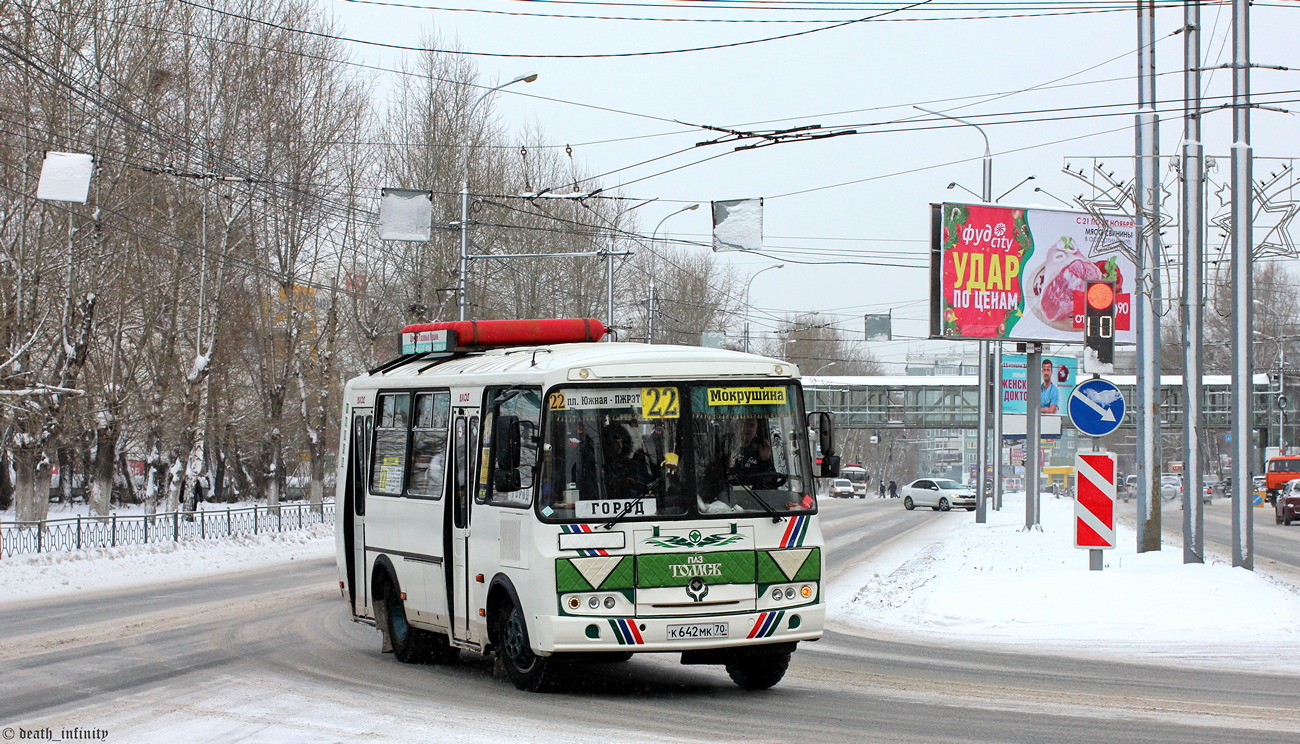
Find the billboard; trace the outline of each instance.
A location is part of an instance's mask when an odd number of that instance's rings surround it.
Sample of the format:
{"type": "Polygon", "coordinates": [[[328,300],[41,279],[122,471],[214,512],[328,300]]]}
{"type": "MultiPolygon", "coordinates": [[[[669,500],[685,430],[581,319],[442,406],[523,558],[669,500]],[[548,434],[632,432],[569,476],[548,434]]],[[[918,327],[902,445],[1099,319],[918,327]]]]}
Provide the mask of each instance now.
{"type": "Polygon", "coordinates": [[[1046,209],[974,204],[945,203],[931,205],[931,338],[1083,343],[1084,313],[1084,290],[1089,280],[1114,281],[1117,299],[1115,321],[1117,343],[1136,343],[1131,313],[1136,283],[1134,221],[1128,217],[1046,209]]]}

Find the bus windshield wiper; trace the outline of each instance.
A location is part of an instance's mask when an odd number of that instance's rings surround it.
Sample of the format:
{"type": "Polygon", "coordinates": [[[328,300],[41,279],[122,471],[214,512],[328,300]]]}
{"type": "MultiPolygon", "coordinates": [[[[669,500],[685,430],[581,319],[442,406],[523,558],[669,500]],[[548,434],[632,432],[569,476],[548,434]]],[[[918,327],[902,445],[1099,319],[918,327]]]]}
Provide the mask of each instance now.
{"type": "Polygon", "coordinates": [[[756,491],[747,484],[738,482],[736,485],[744,489],[762,508],[768,515],[772,517],[774,524],[783,521],[784,517],[778,513],[775,509],[760,497],[756,491]]]}
{"type": "Polygon", "coordinates": [[[603,524],[603,528],[607,530],[611,529],[620,521],[639,503],[639,499],[632,498],[628,500],[625,506],[609,521],[603,524]]]}

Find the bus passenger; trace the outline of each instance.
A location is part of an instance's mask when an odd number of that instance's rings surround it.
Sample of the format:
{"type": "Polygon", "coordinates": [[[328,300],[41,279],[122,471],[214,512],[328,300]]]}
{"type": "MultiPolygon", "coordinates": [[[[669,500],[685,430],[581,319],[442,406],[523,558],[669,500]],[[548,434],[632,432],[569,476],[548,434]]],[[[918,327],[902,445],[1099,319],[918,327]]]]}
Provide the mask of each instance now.
{"type": "Polygon", "coordinates": [[[762,488],[777,488],[779,480],[775,475],[776,468],[773,461],[772,442],[763,434],[763,428],[757,419],[748,419],[744,428],[745,433],[744,444],[734,459],[732,468],[735,483],[762,488]]]}
{"type": "Polygon", "coordinates": [[[617,499],[637,498],[645,495],[653,476],[642,452],[633,452],[631,435],[623,425],[610,423],[604,430],[606,489],[607,497],[617,499]]]}

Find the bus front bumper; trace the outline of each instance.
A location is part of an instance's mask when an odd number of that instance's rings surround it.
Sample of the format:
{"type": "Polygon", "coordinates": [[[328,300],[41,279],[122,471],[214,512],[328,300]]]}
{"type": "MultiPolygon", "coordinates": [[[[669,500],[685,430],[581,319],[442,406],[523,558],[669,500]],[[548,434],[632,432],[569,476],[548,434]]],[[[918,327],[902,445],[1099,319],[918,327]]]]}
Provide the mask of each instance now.
{"type": "Polygon", "coordinates": [[[677,652],[701,649],[742,647],[781,642],[818,640],[822,635],[825,616],[825,604],[818,603],[793,608],[740,614],[679,617],[578,617],[535,616],[533,646],[540,654],[607,651],[640,652],[677,652]]]}

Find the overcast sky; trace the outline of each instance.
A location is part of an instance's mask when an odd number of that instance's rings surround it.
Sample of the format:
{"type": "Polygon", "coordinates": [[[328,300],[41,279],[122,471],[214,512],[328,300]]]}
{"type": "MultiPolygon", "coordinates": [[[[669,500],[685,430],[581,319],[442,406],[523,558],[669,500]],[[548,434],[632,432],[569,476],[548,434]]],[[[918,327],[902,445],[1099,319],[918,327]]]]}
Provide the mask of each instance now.
{"type": "MultiPolygon", "coordinates": [[[[401,0],[382,3],[318,0],[339,18],[345,37],[418,47],[422,31],[471,53],[488,84],[536,71],[540,79],[496,94],[494,107],[509,128],[537,127],[554,147],[572,146],[572,156],[610,192],[655,201],[636,210],[647,235],[665,217],[693,202],[764,197],[765,255],[727,255],[746,275],[783,262],[752,281],[751,296],[757,330],[770,329],[785,314],[811,311],[861,338],[863,313],[893,312],[896,341],[868,347],[881,360],[900,363],[907,352],[951,348],[951,343],[918,342],[928,334],[928,203],[976,199],[960,187],[979,193],[984,143],[978,130],[923,114],[915,104],[978,122],[993,151],[993,196],[1002,204],[1063,208],[1035,185],[1067,202],[1088,188],[1061,170],[1067,162],[1087,168],[1102,155],[1119,178],[1131,178],[1137,35],[1134,2],[930,2],[895,12],[907,3],[661,0],[657,1],[401,0]],[[741,131],[785,129],[812,125],[861,133],[736,152],[734,142],[694,146],[728,136],[705,126],[741,131]]],[[[1181,4],[1162,3],[1155,31],[1162,154],[1176,154],[1182,135],[1183,14],[1181,4]]],[[[1271,2],[1252,8],[1252,62],[1300,69],[1300,54],[1288,30],[1300,29],[1300,2],[1271,2]]],[[[1206,74],[1206,152],[1224,156],[1216,178],[1225,179],[1231,136],[1230,71],[1219,68],[1206,74]]],[[[1253,116],[1253,142],[1257,157],[1294,157],[1298,122],[1293,114],[1258,109],[1253,116]]],[[[1215,3],[1203,9],[1204,65],[1213,68],[1231,62],[1231,7],[1215,3]]],[[[1251,83],[1258,102],[1298,110],[1300,71],[1255,70],[1251,83]]],[[[702,208],[668,218],[658,236],[708,244],[710,211],[702,208]]],[[[352,43],[357,60],[394,68],[408,52],[352,43]]],[[[1282,165],[1275,161],[1256,165],[1259,176],[1282,165]]],[[[1176,196],[1172,172],[1162,175],[1176,196]]]]}

